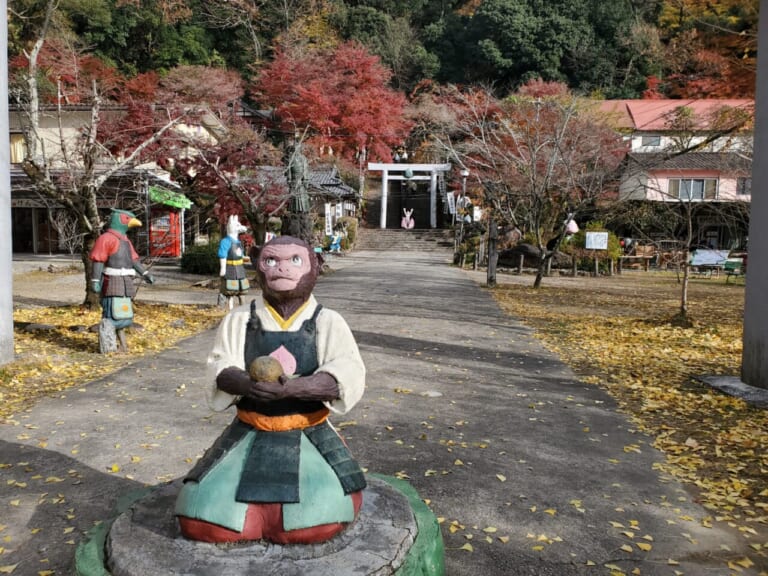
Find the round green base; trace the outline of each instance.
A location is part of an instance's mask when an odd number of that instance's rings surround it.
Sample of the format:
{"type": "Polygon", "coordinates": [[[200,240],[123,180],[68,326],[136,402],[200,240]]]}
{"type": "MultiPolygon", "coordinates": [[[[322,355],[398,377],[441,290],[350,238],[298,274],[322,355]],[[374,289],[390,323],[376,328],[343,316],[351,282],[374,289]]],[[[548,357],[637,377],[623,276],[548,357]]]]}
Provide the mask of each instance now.
{"type": "MultiPolygon", "coordinates": [[[[445,572],[444,559],[444,547],[439,526],[433,513],[420,498],[415,489],[408,482],[384,475],[372,474],[372,477],[387,484],[406,499],[413,515],[417,529],[414,540],[403,561],[393,573],[398,576],[443,576],[445,572]]],[[[128,494],[119,500],[114,517],[93,528],[87,535],[85,540],[77,547],[75,558],[76,576],[112,576],[107,568],[105,547],[113,522],[135,504],[152,493],[158,487],[154,487],[128,494]]]]}

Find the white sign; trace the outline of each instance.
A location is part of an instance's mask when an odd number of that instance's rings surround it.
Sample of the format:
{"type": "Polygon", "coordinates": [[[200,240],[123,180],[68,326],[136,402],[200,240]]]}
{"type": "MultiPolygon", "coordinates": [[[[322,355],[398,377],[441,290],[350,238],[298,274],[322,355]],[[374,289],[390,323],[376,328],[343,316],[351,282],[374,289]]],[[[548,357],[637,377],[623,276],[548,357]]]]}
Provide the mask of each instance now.
{"type": "Polygon", "coordinates": [[[456,214],[455,198],[453,193],[449,191],[446,195],[447,204],[448,208],[448,212],[451,214],[456,214]]]}
{"type": "Polygon", "coordinates": [[[331,236],[333,232],[333,226],[332,217],[333,215],[331,203],[325,203],[325,233],[327,236],[331,236]]]}
{"type": "Polygon", "coordinates": [[[586,249],[599,250],[607,250],[608,246],[608,232],[586,232],[586,240],[585,245],[586,249]]]}

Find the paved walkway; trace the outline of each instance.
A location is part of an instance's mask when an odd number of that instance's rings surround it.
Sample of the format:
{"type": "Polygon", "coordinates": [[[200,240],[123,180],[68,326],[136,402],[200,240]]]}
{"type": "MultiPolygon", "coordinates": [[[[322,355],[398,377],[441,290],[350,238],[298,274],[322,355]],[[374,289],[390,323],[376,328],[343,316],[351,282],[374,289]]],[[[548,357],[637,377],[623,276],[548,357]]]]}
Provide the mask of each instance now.
{"type": "MultiPolygon", "coordinates": [[[[368,369],[367,395],[351,413],[334,420],[363,466],[369,471],[407,478],[443,522],[447,572],[450,576],[567,575],[625,573],[704,576],[730,574],[722,558],[741,558],[748,540],[717,525],[706,529],[700,521],[709,515],[683,486],[653,471],[662,458],[600,389],[579,383],[570,370],[536,341],[528,329],[502,315],[489,294],[467,274],[448,265],[448,254],[392,254],[363,252],[336,259],[334,273],[323,276],[315,292],[320,302],[343,313],[355,333],[368,369]]],[[[118,498],[131,490],[181,477],[232,417],[231,413],[211,414],[203,401],[203,370],[212,335],[208,331],[156,356],[145,358],[106,378],[79,384],[60,397],[43,400],[11,425],[0,426],[0,548],[0,566],[18,564],[13,576],[35,576],[44,569],[71,575],[76,544],[93,523],[108,517],[118,498]]],[[[754,567],[739,574],[758,574],[754,567]]]]}

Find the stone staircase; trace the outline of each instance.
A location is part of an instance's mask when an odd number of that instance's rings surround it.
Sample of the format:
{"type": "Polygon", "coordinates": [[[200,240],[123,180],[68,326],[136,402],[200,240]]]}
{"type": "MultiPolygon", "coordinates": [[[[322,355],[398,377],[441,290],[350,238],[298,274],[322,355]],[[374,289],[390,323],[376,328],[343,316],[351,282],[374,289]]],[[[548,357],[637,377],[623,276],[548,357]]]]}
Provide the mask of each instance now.
{"type": "Polygon", "coordinates": [[[442,251],[451,252],[453,248],[453,231],[446,229],[414,229],[410,230],[398,229],[385,229],[360,227],[358,232],[354,250],[359,251],[414,251],[429,252],[442,251]]]}
{"type": "Polygon", "coordinates": [[[365,222],[358,230],[354,250],[359,251],[405,251],[412,252],[416,251],[427,252],[444,251],[453,252],[454,230],[446,229],[417,229],[407,230],[399,228],[382,229],[379,227],[381,210],[381,191],[374,188],[368,191],[366,200],[367,206],[365,222]]]}

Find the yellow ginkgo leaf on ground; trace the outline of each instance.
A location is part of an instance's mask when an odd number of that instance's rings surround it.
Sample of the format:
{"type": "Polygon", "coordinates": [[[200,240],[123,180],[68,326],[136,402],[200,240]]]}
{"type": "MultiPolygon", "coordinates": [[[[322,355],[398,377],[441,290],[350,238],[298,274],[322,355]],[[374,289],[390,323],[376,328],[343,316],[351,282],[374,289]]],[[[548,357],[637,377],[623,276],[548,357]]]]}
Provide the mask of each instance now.
{"type": "Polygon", "coordinates": [[[555,516],[557,512],[556,511],[555,509],[550,509],[552,508],[544,510],[544,512],[552,516],[555,516]]]}
{"type": "Polygon", "coordinates": [[[474,550],[473,546],[468,542],[459,548],[460,550],[464,550],[469,552],[473,552],[474,550]]]}
{"type": "Polygon", "coordinates": [[[625,544],[620,547],[620,549],[623,551],[628,553],[632,553],[633,551],[633,547],[627,544],[625,544]]]}
{"type": "Polygon", "coordinates": [[[755,565],[754,564],[750,558],[746,557],[742,558],[742,559],[735,561],[736,564],[742,567],[746,568],[750,568],[755,565]]]}
{"type": "Polygon", "coordinates": [[[509,542],[510,538],[507,536],[499,536],[498,539],[501,542],[505,544],[509,542]]]}
{"type": "Polygon", "coordinates": [[[636,543],[636,545],[639,549],[640,549],[647,552],[651,550],[653,546],[649,543],[641,542],[636,543]]]}
{"type": "Polygon", "coordinates": [[[497,532],[497,528],[495,527],[489,526],[485,528],[483,528],[483,532],[490,533],[495,533],[497,532]]]}
{"type": "Polygon", "coordinates": [[[15,570],[18,565],[18,563],[16,564],[10,565],[0,566],[0,574],[11,574],[15,570]]]}
{"type": "Polygon", "coordinates": [[[507,480],[506,476],[505,476],[501,474],[497,474],[496,477],[500,482],[504,482],[507,480]]]}

